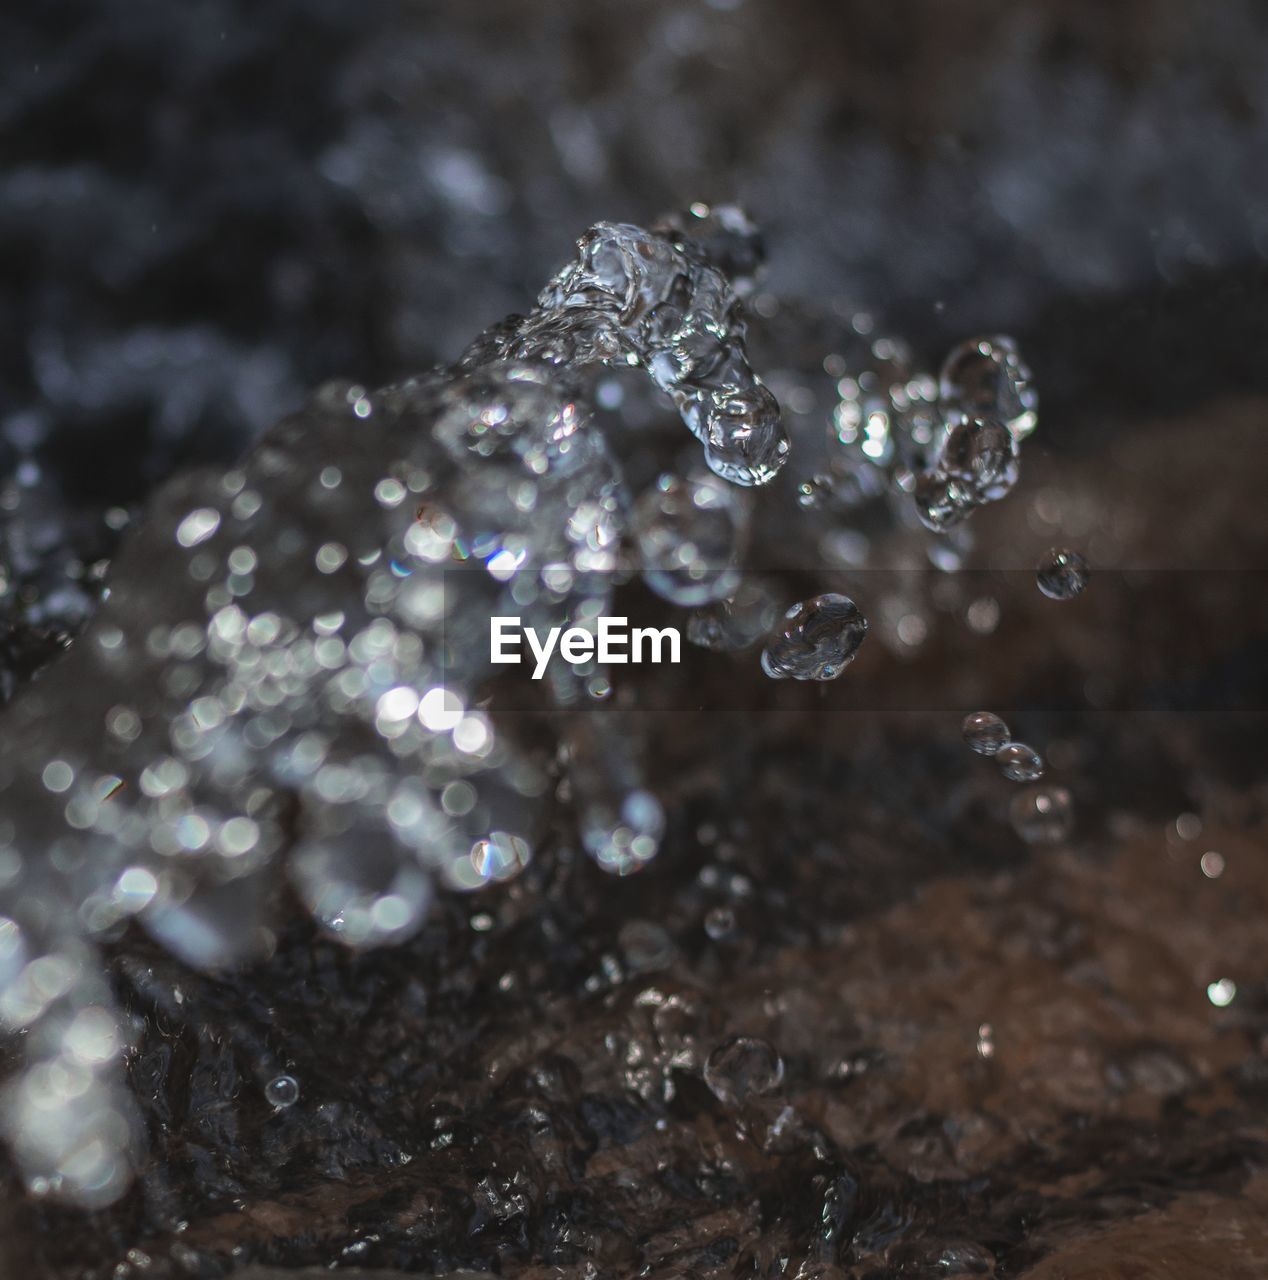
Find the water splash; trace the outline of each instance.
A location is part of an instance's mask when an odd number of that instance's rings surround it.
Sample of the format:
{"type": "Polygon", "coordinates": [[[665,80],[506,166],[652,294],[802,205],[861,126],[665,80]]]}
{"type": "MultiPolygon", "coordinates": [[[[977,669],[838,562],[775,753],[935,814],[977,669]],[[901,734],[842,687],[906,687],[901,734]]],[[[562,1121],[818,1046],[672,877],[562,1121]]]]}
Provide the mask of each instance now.
{"type": "Polygon", "coordinates": [[[764,486],[776,476],[787,460],[788,446],[776,400],[751,369],[744,346],[746,324],[736,296],[725,275],[707,256],[712,236],[696,239],[684,233],[667,238],[628,224],[599,223],[578,241],[578,255],[540,292],[535,309],[523,318],[512,318],[486,332],[464,356],[463,367],[477,367],[496,359],[538,360],[572,369],[596,364],[642,368],[672,398],[687,426],[702,443],[707,466],[724,479],[742,486],[764,486]]]}
{"type": "MultiPolygon", "coordinates": [[[[789,457],[777,401],[749,365],[740,300],[761,258],[755,232],[738,211],[694,209],[651,230],[607,222],[592,228],[525,317],[510,317],[475,340],[457,364],[378,390],[333,383],[265,435],[233,471],[192,473],[166,487],[117,560],[107,598],[54,680],[27,689],[7,715],[0,741],[0,1017],[26,1037],[26,1060],[0,1098],[0,1121],[30,1188],[92,1206],[107,1204],[126,1189],[143,1147],[133,1104],[119,1081],[127,1040],[107,992],[97,943],[134,921],[189,966],[213,971],[269,954],[277,943],[276,905],[284,882],[323,930],[353,949],[397,943],[419,928],[438,892],[475,890],[513,878],[530,862],[559,797],[590,857],[607,872],[629,875],[656,857],[667,824],[616,698],[596,702],[593,678],[566,671],[550,682],[557,749],[532,751],[513,741],[486,703],[489,616],[511,612],[534,628],[595,623],[633,559],[669,602],[692,608],[687,631],[702,646],[738,650],[770,635],[774,595],[761,581],[732,575],[745,550],[750,489],[770,483],[789,457]],[[686,469],[634,501],[590,404],[596,375],[638,368],[699,440],[711,475],[686,469]]],[[[912,374],[899,349],[878,349],[876,375],[855,382],[856,416],[838,407],[833,466],[857,447],[861,493],[902,496],[927,456],[976,503],[998,498],[1017,477],[1014,436],[993,418],[951,420],[929,376],[912,374]]],[[[828,592],[794,605],[761,656],[773,678],[831,681],[855,658],[869,624],[849,597],[828,592]]],[[[773,1050],[746,1042],[714,1053],[710,1087],[737,1096],[777,1089],[782,1064],[773,1050]]],[[[705,924],[711,937],[730,937],[736,923],[715,912],[705,924]]],[[[279,1076],[264,1088],[273,1106],[295,1101],[279,1076]]],[[[646,937],[629,941],[627,964],[648,966],[646,937]]],[[[841,510],[839,485],[826,514],[841,510]]]]}
{"type": "MultiPolygon", "coordinates": [[[[594,226],[527,316],[506,320],[476,341],[458,364],[378,391],[333,383],[267,434],[235,470],[182,477],[159,494],[146,525],[117,558],[108,597],[53,681],[27,690],[7,715],[0,751],[3,964],[0,1009],[8,1028],[28,1031],[28,1065],[8,1084],[0,1117],[30,1187],[96,1206],[126,1187],[139,1139],[134,1110],[117,1081],[125,1043],[101,980],[94,940],[132,918],[189,965],[213,970],[268,954],[277,941],[271,907],[282,875],[321,928],[353,948],[395,943],[418,929],[438,888],[468,890],[512,878],[531,860],[553,794],[552,760],[516,748],[475,700],[488,671],[488,617],[516,613],[528,624],[587,624],[606,610],[627,539],[630,496],[588,405],[589,367],[639,367],[672,398],[715,473],[668,486],[637,526],[651,576],[673,597],[712,600],[735,585],[696,574],[700,559],[733,559],[744,527],[743,502],[727,484],[766,484],[788,454],[777,404],[748,364],[739,298],[718,263],[753,270],[756,240],[742,214],[721,210],[668,220],[663,235],[616,223],[594,226]]],[[[561,733],[584,847],[606,869],[625,875],[656,855],[665,819],[618,727],[585,750],[578,740],[599,725],[574,709],[561,733]]]]}

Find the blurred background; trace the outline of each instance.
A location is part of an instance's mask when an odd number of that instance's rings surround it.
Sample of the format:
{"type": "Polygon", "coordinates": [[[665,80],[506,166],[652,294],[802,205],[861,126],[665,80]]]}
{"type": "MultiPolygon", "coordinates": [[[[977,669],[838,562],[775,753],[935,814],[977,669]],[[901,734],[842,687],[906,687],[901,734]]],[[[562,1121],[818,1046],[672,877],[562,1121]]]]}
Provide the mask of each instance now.
{"type": "Polygon", "coordinates": [[[472,333],[529,300],[587,224],[600,218],[640,221],[696,200],[740,200],[767,231],[771,293],[866,310],[937,358],[952,340],[982,329],[1014,333],[1035,368],[1056,449],[1135,412],[1179,412],[1214,391],[1261,390],[1268,381],[1264,287],[1268,274],[1268,165],[1264,164],[1268,14],[1255,0],[1159,0],[877,5],[806,0],[552,0],[471,4],[373,0],[51,1],[9,9],[0,31],[0,418],[4,473],[33,460],[70,516],[138,501],[155,481],[188,461],[228,458],[321,379],[340,376],[376,383],[454,356],[472,333]]]}

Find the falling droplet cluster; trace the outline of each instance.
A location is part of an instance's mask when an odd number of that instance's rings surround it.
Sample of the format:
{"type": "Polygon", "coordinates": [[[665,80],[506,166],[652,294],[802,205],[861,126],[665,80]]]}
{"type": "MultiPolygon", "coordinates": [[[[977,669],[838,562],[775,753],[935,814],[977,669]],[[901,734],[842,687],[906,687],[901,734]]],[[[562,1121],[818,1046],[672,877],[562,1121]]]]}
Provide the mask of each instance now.
{"type": "Polygon", "coordinates": [[[918,371],[907,344],[892,336],[872,339],[864,356],[845,363],[836,385],[838,398],[829,427],[825,468],[799,484],[798,501],[806,510],[856,511],[884,495],[909,497],[922,524],[940,534],[956,528],[977,508],[1002,498],[1016,485],[1019,471],[1019,444],[1037,428],[1039,402],[1029,372],[1012,338],[998,336],[966,340],[949,353],[938,376],[918,371]]]}

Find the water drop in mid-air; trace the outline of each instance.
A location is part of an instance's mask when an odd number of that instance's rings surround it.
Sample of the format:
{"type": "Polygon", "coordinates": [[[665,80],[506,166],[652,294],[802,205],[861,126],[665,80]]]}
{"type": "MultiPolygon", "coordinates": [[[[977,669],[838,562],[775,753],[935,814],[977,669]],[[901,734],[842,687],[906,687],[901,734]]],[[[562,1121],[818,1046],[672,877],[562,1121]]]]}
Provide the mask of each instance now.
{"type": "Polygon", "coordinates": [[[1000,717],[989,711],[977,711],[966,716],[962,725],[962,738],[975,752],[987,756],[994,756],[1010,739],[1011,735],[1008,727],[1000,717]]]}
{"type": "Polygon", "coordinates": [[[1017,440],[1022,440],[1034,431],[1038,418],[1038,396],[1032,383],[1030,370],[1020,357],[1015,342],[1007,335],[971,339],[956,346],[948,355],[939,374],[939,404],[947,421],[953,421],[958,417],[991,417],[1004,424],[1017,440]]]}
{"type": "Polygon", "coordinates": [[[648,586],[665,600],[688,608],[730,597],[740,583],[737,565],[746,532],[747,516],[743,492],[708,472],[685,477],[665,473],[635,503],[632,530],[639,557],[638,565],[648,586]]]}
{"type": "Polygon", "coordinates": [[[1040,591],[1048,598],[1059,601],[1067,601],[1080,595],[1086,588],[1089,578],[1089,569],[1085,559],[1078,553],[1067,549],[1053,548],[1045,553],[1037,568],[1036,578],[1040,591]]]}
{"type": "Polygon", "coordinates": [[[854,658],[867,633],[867,621],[850,597],[828,592],[792,606],[786,613],[782,630],[764,649],[761,660],[765,673],[773,678],[821,681],[835,679],[854,658]]]}
{"type": "Polygon", "coordinates": [[[1009,742],[999,749],[994,756],[999,765],[1004,776],[1012,781],[1031,782],[1041,777],[1044,771],[1044,765],[1041,756],[1029,745],[1019,742],[1009,742]]]}

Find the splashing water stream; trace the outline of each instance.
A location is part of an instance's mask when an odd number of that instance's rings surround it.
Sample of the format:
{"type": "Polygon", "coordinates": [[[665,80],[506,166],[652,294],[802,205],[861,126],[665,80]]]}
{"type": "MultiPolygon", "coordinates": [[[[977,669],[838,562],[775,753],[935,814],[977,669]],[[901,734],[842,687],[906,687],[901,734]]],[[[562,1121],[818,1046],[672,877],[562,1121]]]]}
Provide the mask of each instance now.
{"type": "MultiPolygon", "coordinates": [[[[767,636],[775,615],[772,588],[742,573],[754,489],[771,484],[790,455],[777,401],[749,365],[740,296],[757,261],[755,229],[734,209],[667,218],[652,231],[608,222],[593,227],[526,316],[508,318],[479,337],[456,364],[374,392],[348,383],[324,387],[227,473],[192,473],[168,485],[116,560],[106,600],[53,679],[29,688],[7,713],[0,742],[0,1017],[24,1038],[25,1064],[5,1087],[0,1122],[31,1189],[97,1208],[119,1197],[144,1154],[134,1105],[120,1079],[130,1033],[113,1008],[98,949],[133,920],[189,967],[213,971],[269,955],[277,943],[276,901],[283,880],[320,928],[353,949],[402,942],[419,929],[440,890],[472,890],[515,878],[531,861],[554,807],[554,758],[516,743],[486,698],[489,617],[513,613],[535,626],[594,625],[633,561],[659,597],[692,612],[687,637],[708,648],[740,650],[767,636]],[[708,470],[665,474],[637,497],[629,492],[611,440],[596,422],[591,390],[595,370],[639,368],[697,438],[708,470]]],[[[935,397],[912,396],[913,379],[861,378],[834,415],[830,472],[910,502],[929,529],[944,530],[1015,486],[1019,441],[1034,430],[1036,404],[1028,373],[1007,339],[982,339],[948,356],[935,397]]],[[[667,825],[616,705],[597,705],[582,677],[562,670],[548,682],[552,716],[580,844],[602,869],[625,876],[655,858],[667,825]]],[[[768,676],[819,682],[838,678],[862,645],[869,623],[850,597],[829,592],[792,604],[760,654],[768,676]]],[[[704,1078],[718,1096],[770,1093],[783,1065],[764,1041],[738,1040],[709,1059],[704,1078]]],[[[1010,778],[1038,778],[1038,757],[995,722],[992,751],[1010,778]]],[[[1053,839],[1067,806],[1057,790],[1013,815],[1019,826],[1053,839]]],[[[279,1073],[263,1089],[275,1109],[295,1106],[301,1087],[279,1073]]],[[[710,936],[731,932],[714,910],[710,936]]]]}

